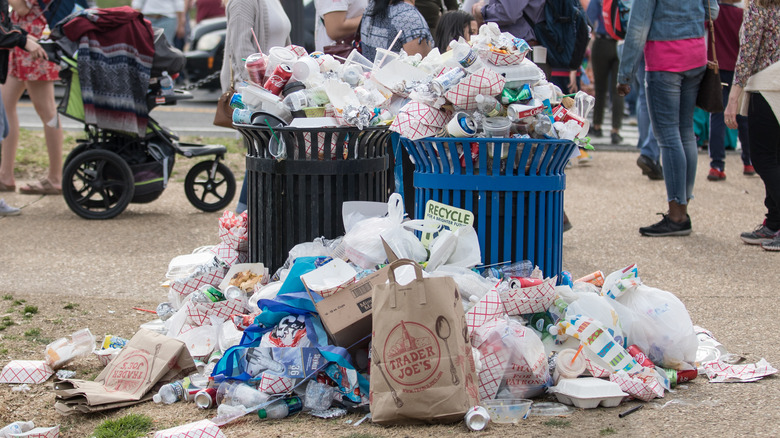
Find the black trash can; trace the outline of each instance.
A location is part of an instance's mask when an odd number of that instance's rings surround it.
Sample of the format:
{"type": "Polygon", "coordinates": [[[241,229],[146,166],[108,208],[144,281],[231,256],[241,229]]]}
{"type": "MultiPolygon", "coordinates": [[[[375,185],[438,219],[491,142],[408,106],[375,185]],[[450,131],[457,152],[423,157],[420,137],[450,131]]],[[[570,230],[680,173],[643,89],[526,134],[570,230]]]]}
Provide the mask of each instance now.
{"type": "Polygon", "coordinates": [[[271,129],[267,126],[235,125],[249,146],[246,161],[247,174],[249,229],[249,257],[251,262],[261,262],[273,272],[284,264],[290,249],[297,244],[310,241],[321,236],[331,239],[343,235],[342,203],[346,201],[373,201],[386,202],[388,198],[388,175],[391,134],[385,127],[371,127],[360,130],[354,127],[330,128],[303,128],[279,127],[271,129]],[[269,144],[276,148],[280,141],[286,154],[285,159],[274,158],[269,151],[269,144]]]}

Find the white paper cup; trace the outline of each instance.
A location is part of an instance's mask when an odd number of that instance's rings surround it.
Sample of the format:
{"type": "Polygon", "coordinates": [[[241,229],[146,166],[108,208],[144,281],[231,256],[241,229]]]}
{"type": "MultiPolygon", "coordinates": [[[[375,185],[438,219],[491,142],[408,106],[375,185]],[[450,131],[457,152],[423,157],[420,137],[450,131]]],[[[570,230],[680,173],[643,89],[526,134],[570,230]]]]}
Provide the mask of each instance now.
{"type": "Polygon", "coordinates": [[[293,72],[292,77],[297,80],[304,82],[312,76],[320,72],[320,67],[317,61],[310,57],[306,56],[298,59],[296,62],[292,64],[293,72]]]}
{"type": "Polygon", "coordinates": [[[473,119],[467,114],[463,112],[457,112],[447,124],[447,133],[453,137],[473,137],[476,133],[476,126],[473,119]]]}
{"type": "Polygon", "coordinates": [[[278,65],[282,64],[293,65],[298,58],[298,56],[292,51],[284,47],[272,47],[269,51],[266,70],[266,76],[270,75],[278,65]]]}
{"type": "Polygon", "coordinates": [[[547,56],[547,48],[542,46],[534,46],[532,51],[533,53],[533,62],[536,64],[545,64],[547,56]]]}

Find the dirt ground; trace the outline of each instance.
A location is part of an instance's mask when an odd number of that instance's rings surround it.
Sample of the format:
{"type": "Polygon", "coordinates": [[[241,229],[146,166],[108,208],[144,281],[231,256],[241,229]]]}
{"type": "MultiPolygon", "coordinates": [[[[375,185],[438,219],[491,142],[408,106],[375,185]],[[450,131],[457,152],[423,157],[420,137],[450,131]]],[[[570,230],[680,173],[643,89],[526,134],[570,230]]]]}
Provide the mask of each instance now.
{"type": "MultiPolygon", "coordinates": [[[[780,331],[777,326],[777,274],[780,256],[740,242],[738,233],[752,228],[763,219],[763,187],[758,177],[741,176],[738,155],[728,155],[726,182],[706,182],[707,158],[701,154],[694,201],[690,208],[694,233],[686,238],[642,238],[636,230],[657,220],[655,213],[665,211],[664,182],[651,181],[641,175],[632,152],[597,152],[591,166],[569,169],[565,208],[574,226],[564,237],[563,266],[576,277],[598,270],[609,273],[636,261],[644,283],[675,293],[687,307],[694,323],[710,330],[729,351],[745,355],[751,363],[763,357],[776,367],[780,364],[780,331]]],[[[153,316],[131,307],[152,309],[167,296],[161,284],[171,258],[217,242],[217,214],[202,213],[187,203],[181,182],[173,182],[158,200],[146,205],[131,205],[125,213],[110,221],[86,221],[71,213],[62,198],[1,194],[12,205],[25,206],[21,217],[0,218],[0,318],[14,322],[0,332],[0,364],[13,359],[42,359],[44,346],[52,340],[87,326],[97,336],[111,334],[129,338],[153,316]],[[38,312],[24,315],[24,306],[37,306],[38,312]]],[[[532,436],[629,436],[780,436],[780,415],[775,407],[780,399],[780,379],[772,377],[753,383],[714,384],[700,377],[622,419],[617,415],[639,402],[626,402],[612,409],[577,410],[567,418],[532,417],[517,425],[491,425],[482,436],[503,436],[516,433],[532,436]]],[[[61,425],[62,437],[87,437],[101,421],[137,412],[151,416],[157,430],[212,417],[216,411],[203,411],[183,402],[165,407],[149,403],[105,413],[64,417],[55,412],[51,379],[26,393],[12,392],[11,385],[0,385],[0,426],[18,420],[33,420],[37,426],[61,425]]],[[[355,428],[346,422],[360,419],[356,413],[346,418],[323,420],[301,415],[289,419],[263,422],[249,416],[222,429],[228,437],[264,436],[419,437],[463,436],[470,434],[463,425],[383,427],[366,422],[355,428]]],[[[95,356],[74,362],[66,368],[77,372],[76,378],[93,379],[102,370],[95,356]]]]}

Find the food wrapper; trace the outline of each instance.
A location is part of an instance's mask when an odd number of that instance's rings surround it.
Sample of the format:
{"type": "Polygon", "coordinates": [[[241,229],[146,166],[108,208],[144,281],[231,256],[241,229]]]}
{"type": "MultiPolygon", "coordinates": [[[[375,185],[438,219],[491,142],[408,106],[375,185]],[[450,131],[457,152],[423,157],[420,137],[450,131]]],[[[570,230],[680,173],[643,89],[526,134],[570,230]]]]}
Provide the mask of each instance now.
{"type": "Polygon", "coordinates": [[[10,434],[7,436],[14,438],[57,438],[60,436],[59,432],[60,426],[58,425],[53,427],[36,427],[29,431],[17,434],[10,434]]]}
{"type": "Polygon", "coordinates": [[[293,388],[295,379],[275,375],[269,372],[263,372],[262,377],[257,389],[268,394],[280,394],[288,392],[293,388]]]}
{"type": "Polygon", "coordinates": [[[631,376],[622,370],[610,375],[609,380],[618,384],[622,391],[637,399],[644,401],[649,401],[655,398],[663,398],[664,394],[664,388],[653,375],[637,375],[631,376]]]}
{"type": "Polygon", "coordinates": [[[171,289],[181,295],[187,295],[207,285],[217,286],[224,278],[228,270],[228,267],[218,266],[214,266],[208,268],[201,274],[183,279],[175,280],[171,283],[171,289]]]}
{"type": "Polygon", "coordinates": [[[456,85],[445,93],[445,98],[459,108],[468,111],[472,111],[477,109],[476,96],[480,94],[491,96],[500,94],[507,80],[498,73],[487,68],[483,68],[474,73],[464,78],[456,85]]]}
{"type": "Polygon", "coordinates": [[[236,299],[234,300],[227,300],[215,302],[194,303],[189,300],[184,306],[187,317],[187,322],[191,323],[197,326],[208,324],[210,317],[215,317],[221,320],[226,320],[233,314],[239,314],[244,312],[245,306],[241,300],[236,299]]]}
{"type": "Polygon", "coordinates": [[[233,211],[226,210],[219,220],[219,235],[221,242],[213,248],[209,250],[216,255],[221,261],[229,266],[235,263],[244,263],[248,261],[248,223],[246,211],[237,216],[233,211]]]}
{"type": "Polygon", "coordinates": [[[505,313],[504,306],[496,289],[495,288],[490,291],[466,313],[466,318],[470,336],[476,328],[477,329],[487,322],[499,317],[505,313]]]}
{"type": "Polygon", "coordinates": [[[543,312],[547,311],[552,304],[556,296],[555,291],[557,276],[546,280],[541,284],[529,287],[519,287],[520,282],[513,280],[507,284],[503,283],[499,286],[498,291],[507,313],[514,316],[519,315],[543,312]]]}
{"type": "Polygon", "coordinates": [[[504,53],[490,50],[485,57],[485,61],[497,66],[502,66],[517,65],[521,63],[525,58],[525,53],[504,53]]]}
{"type": "Polygon", "coordinates": [[[0,378],[0,383],[4,383],[21,384],[21,383],[36,384],[43,383],[54,374],[53,370],[45,361],[31,360],[13,360],[4,366],[0,378]]]}
{"type": "Polygon", "coordinates": [[[411,140],[418,140],[422,138],[433,136],[446,125],[448,117],[448,113],[419,102],[412,101],[402,107],[389,129],[411,140]]]}
{"type": "Polygon", "coordinates": [[[479,386],[479,394],[481,400],[491,400],[495,398],[503,378],[503,372],[509,359],[507,350],[498,350],[482,355],[481,362],[481,369],[478,374],[479,386]]]}
{"type": "Polygon", "coordinates": [[[609,377],[612,374],[609,369],[603,367],[594,361],[590,359],[586,358],[586,368],[592,377],[603,378],[609,377]]]}
{"type": "Polygon", "coordinates": [[[227,438],[216,424],[209,420],[205,419],[194,423],[190,423],[155,432],[154,438],[227,438]]]}
{"type": "Polygon", "coordinates": [[[732,365],[726,363],[721,359],[703,364],[705,371],[710,382],[716,383],[729,382],[751,382],[759,380],[764,377],[777,373],[779,371],[773,367],[763,358],[755,364],[732,365]]]}

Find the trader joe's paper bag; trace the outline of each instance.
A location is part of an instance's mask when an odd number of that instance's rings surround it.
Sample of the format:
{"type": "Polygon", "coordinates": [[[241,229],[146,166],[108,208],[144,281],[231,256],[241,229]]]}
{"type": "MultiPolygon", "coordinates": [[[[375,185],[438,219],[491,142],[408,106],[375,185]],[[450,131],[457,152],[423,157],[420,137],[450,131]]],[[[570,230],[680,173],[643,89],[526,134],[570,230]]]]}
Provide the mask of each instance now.
{"type": "Polygon", "coordinates": [[[196,370],[193,360],[184,344],[180,341],[152,331],[140,329],[122,350],[97,377],[94,381],[71,379],[55,381],[55,409],[64,415],[93,412],[136,404],[150,399],[154,391],[149,391],[158,388],[163,384],[191,374],[196,370]]]}
{"type": "Polygon", "coordinates": [[[442,423],[460,421],[471,406],[478,404],[479,394],[475,366],[469,341],[465,316],[456,284],[449,277],[423,278],[420,266],[409,259],[401,259],[389,264],[389,283],[376,285],[373,291],[373,334],[371,357],[370,405],[373,421],[381,424],[442,423]],[[398,268],[413,265],[416,278],[406,285],[397,284],[395,275],[398,268]]]}

